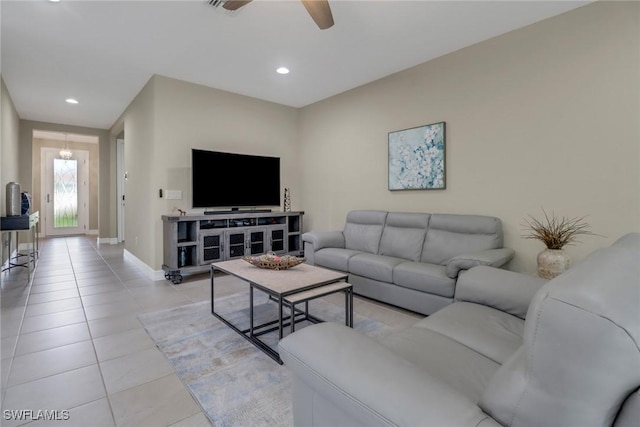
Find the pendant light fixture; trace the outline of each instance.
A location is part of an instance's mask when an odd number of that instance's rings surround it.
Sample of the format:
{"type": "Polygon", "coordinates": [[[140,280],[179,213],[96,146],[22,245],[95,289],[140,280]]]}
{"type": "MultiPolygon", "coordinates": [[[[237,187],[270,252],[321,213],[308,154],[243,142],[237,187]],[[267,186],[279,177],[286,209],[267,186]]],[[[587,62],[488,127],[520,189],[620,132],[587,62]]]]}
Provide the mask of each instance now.
{"type": "Polygon", "coordinates": [[[71,159],[73,155],[72,151],[69,150],[68,145],[68,134],[65,134],[65,144],[64,148],[59,151],[59,154],[62,159],[67,160],[71,159]]]}

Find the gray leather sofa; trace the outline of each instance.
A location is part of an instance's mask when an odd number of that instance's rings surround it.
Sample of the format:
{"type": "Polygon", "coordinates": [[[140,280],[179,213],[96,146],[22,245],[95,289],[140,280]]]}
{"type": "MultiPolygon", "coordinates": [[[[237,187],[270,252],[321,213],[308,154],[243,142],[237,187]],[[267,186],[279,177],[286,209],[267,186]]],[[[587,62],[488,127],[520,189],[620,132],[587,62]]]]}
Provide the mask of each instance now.
{"type": "Polygon", "coordinates": [[[318,324],[297,331],[280,342],[280,355],[294,376],[293,393],[294,422],[296,426],[487,426],[577,427],[594,426],[637,427],[640,415],[640,233],[625,235],[610,247],[596,251],[585,260],[550,282],[504,270],[480,266],[460,275],[455,302],[403,331],[396,332],[379,342],[335,323],[318,324]]]}
{"type": "Polygon", "coordinates": [[[456,281],[460,271],[479,265],[502,266],[512,259],[515,251],[503,247],[502,225],[500,219],[488,216],[392,212],[365,210],[349,211],[343,231],[313,232],[303,233],[304,251],[308,263],[348,273],[355,293],[427,315],[451,303],[454,296],[456,281]]]}

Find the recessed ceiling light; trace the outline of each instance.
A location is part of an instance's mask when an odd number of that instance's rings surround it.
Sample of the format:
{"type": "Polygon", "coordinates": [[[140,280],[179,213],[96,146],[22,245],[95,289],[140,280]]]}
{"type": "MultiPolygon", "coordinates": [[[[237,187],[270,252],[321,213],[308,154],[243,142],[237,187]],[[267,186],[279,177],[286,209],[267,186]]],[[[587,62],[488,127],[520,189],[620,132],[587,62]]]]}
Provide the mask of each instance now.
{"type": "Polygon", "coordinates": [[[291,71],[288,68],[284,67],[279,67],[276,71],[277,73],[282,74],[287,74],[291,71]]]}
{"type": "Polygon", "coordinates": [[[78,100],[77,100],[73,98],[67,98],[66,101],[67,103],[72,104],[77,104],[79,103],[78,100]]]}
{"type": "Polygon", "coordinates": [[[48,0],[51,2],[58,2],[61,0],[48,0]]]}

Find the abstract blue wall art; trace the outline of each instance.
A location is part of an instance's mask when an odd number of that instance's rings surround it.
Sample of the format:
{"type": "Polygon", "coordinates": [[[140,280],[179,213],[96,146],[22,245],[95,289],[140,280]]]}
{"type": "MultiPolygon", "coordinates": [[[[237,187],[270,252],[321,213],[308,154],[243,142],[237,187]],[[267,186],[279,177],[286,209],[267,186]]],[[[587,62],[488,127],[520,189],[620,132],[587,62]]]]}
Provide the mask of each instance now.
{"type": "Polygon", "coordinates": [[[445,170],[445,121],[414,128],[392,132],[388,134],[389,150],[389,190],[409,190],[446,189],[445,170]]]}

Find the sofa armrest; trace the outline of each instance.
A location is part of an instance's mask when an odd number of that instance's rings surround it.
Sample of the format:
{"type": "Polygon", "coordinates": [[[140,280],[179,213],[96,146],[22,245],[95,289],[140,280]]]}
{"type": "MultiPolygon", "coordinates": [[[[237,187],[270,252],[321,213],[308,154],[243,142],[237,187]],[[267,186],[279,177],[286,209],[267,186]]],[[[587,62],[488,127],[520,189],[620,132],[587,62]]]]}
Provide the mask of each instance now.
{"type": "Polygon", "coordinates": [[[448,261],[446,268],[446,275],[451,278],[456,278],[461,270],[468,270],[476,266],[485,265],[495,267],[501,267],[511,260],[514,256],[515,252],[509,248],[502,248],[498,249],[492,249],[480,251],[472,253],[459,255],[452,258],[448,261]]]}
{"type": "MultiPolygon", "coordinates": [[[[303,328],[279,342],[280,355],[286,367],[292,371],[296,380],[300,381],[315,393],[333,404],[336,413],[345,414],[346,419],[341,424],[346,425],[467,426],[477,426],[483,421],[489,425],[496,425],[475,403],[446,384],[433,378],[425,371],[403,359],[376,341],[352,329],[336,323],[328,322],[303,328]]],[[[307,410],[312,406],[298,402],[293,412],[307,410]]]]}
{"type": "Polygon", "coordinates": [[[307,243],[311,243],[315,252],[323,248],[329,247],[334,248],[345,248],[345,239],[342,231],[310,231],[312,232],[307,232],[302,235],[302,240],[307,243]]]}
{"type": "Polygon", "coordinates": [[[471,302],[489,306],[524,319],[533,296],[543,284],[547,282],[546,280],[506,270],[485,266],[478,266],[461,274],[456,284],[454,300],[471,302]]]}

